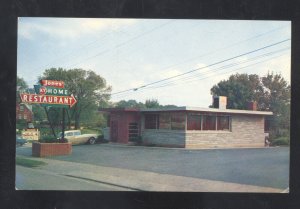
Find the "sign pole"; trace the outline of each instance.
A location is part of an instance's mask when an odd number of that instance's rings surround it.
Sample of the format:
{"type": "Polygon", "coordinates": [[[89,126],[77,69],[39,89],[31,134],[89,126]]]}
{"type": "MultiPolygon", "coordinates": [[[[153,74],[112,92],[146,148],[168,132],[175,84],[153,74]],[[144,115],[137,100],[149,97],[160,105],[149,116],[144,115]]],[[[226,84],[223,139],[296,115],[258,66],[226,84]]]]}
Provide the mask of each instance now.
{"type": "Polygon", "coordinates": [[[47,118],[50,124],[54,137],[57,138],[56,133],[55,135],[54,129],[49,119],[49,114],[46,107],[50,106],[54,108],[62,108],[62,137],[61,135],[62,140],[59,141],[63,141],[63,140],[65,136],[65,108],[67,107],[72,108],[77,102],[77,101],[73,94],[69,94],[69,91],[66,89],[63,81],[53,80],[42,80],[40,81],[41,85],[34,85],[35,93],[36,94],[24,93],[20,93],[21,102],[24,103],[35,103],[40,104],[45,107],[46,115],[47,113],[47,118]]]}
{"type": "Polygon", "coordinates": [[[64,142],[64,138],[65,124],[65,108],[62,108],[62,142],[64,142]]]}

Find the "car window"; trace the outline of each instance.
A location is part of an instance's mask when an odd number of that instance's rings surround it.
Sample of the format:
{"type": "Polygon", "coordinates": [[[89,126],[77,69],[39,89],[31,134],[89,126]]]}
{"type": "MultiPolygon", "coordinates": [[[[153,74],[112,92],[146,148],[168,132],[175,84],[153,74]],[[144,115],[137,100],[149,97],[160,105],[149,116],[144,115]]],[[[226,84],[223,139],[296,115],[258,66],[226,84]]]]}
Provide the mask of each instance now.
{"type": "Polygon", "coordinates": [[[66,133],[66,136],[73,136],[73,132],[68,132],[70,133],[66,133]]]}
{"type": "Polygon", "coordinates": [[[74,132],[75,137],[76,136],[79,136],[80,134],[80,132],[74,132]]]}

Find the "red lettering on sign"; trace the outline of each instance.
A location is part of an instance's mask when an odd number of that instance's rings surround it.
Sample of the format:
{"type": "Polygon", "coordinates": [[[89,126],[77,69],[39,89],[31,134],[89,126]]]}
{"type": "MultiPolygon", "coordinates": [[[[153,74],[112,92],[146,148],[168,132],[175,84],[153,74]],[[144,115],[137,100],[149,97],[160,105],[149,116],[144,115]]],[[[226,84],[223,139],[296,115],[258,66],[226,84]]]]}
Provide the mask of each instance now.
{"type": "Polygon", "coordinates": [[[63,81],[49,80],[42,80],[40,81],[43,86],[49,86],[61,88],[64,88],[64,83],[63,81]]]}
{"type": "Polygon", "coordinates": [[[68,105],[71,107],[77,103],[77,101],[73,95],[69,96],[63,96],[45,95],[27,94],[23,93],[25,94],[20,94],[21,101],[25,103],[31,103],[50,104],[55,104],[68,105]]]}

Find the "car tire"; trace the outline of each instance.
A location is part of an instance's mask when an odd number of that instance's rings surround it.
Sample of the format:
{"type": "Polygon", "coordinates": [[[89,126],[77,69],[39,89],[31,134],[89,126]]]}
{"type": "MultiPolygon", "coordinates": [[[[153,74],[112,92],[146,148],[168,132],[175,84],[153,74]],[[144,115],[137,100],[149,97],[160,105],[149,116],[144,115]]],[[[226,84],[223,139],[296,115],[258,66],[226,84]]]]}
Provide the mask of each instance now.
{"type": "Polygon", "coordinates": [[[88,144],[93,145],[91,144],[95,144],[96,139],[93,137],[91,137],[90,139],[89,137],[88,144]]]}

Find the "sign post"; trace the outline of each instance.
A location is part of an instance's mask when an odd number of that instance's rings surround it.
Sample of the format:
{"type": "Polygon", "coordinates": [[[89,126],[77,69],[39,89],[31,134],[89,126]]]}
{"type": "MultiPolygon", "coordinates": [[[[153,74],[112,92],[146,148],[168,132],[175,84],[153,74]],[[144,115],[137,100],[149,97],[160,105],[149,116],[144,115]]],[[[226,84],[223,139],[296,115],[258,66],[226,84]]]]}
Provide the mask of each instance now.
{"type": "Polygon", "coordinates": [[[62,108],[62,118],[63,116],[62,123],[62,135],[61,140],[64,141],[64,136],[65,138],[64,134],[65,128],[65,108],[62,108]]]}
{"type": "MultiPolygon", "coordinates": [[[[77,102],[76,98],[71,94],[72,95],[70,95],[68,90],[64,88],[64,83],[63,81],[51,80],[42,80],[39,82],[43,85],[34,85],[35,93],[37,94],[33,94],[21,93],[20,95],[21,101],[24,103],[35,103],[40,104],[45,107],[46,112],[47,114],[47,112],[46,108],[50,106],[53,107],[58,108],[62,108],[62,134],[61,138],[62,142],[64,140],[65,122],[65,108],[69,107],[70,108],[74,106],[77,102]]],[[[53,133],[55,137],[55,134],[53,128],[52,129],[53,133]]]]}

